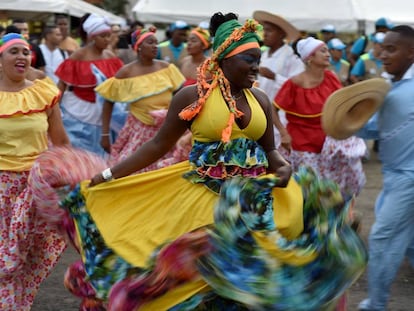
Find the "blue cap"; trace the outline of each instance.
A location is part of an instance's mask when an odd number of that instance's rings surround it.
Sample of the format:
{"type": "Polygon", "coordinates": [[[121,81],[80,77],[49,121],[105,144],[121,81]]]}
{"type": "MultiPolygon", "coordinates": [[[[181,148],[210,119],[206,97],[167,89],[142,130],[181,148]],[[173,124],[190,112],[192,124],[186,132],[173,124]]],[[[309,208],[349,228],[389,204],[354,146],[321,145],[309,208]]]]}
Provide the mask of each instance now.
{"type": "Polygon", "coordinates": [[[384,40],[385,36],[385,33],[381,32],[379,32],[375,33],[372,37],[372,41],[375,43],[379,43],[382,44],[384,40]]]}
{"type": "Polygon", "coordinates": [[[334,26],[330,24],[328,24],[324,26],[321,30],[321,32],[334,33],[336,33],[336,30],[334,26]]]}
{"type": "Polygon", "coordinates": [[[394,26],[392,22],[388,19],[384,17],[379,18],[375,23],[375,26],[378,27],[385,27],[389,29],[393,28],[394,26]]]}
{"type": "Polygon", "coordinates": [[[190,29],[190,27],[185,21],[179,20],[170,25],[170,31],[181,30],[186,30],[190,29]]]}
{"type": "Polygon", "coordinates": [[[346,46],[341,40],[337,38],[332,38],[334,39],[329,40],[327,44],[328,48],[331,49],[338,50],[342,50],[346,48],[346,46]]]}

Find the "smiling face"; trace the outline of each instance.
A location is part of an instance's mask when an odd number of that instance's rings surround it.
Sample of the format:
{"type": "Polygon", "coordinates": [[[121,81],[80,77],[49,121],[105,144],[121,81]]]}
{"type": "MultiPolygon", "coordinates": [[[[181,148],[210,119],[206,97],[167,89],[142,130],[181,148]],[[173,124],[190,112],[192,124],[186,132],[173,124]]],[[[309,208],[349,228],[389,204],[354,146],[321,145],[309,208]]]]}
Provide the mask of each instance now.
{"type": "Polygon", "coordinates": [[[231,85],[238,89],[251,88],[256,79],[258,73],[260,60],[261,56],[261,50],[258,48],[253,48],[243,52],[222,60],[221,66],[225,76],[229,81],[231,85]]]}
{"type": "Polygon", "coordinates": [[[403,37],[397,32],[389,31],[385,36],[380,55],[380,59],[382,60],[384,70],[390,74],[394,75],[396,80],[400,80],[409,67],[412,65],[414,58],[414,49],[413,42],[403,37]]]}
{"type": "Polygon", "coordinates": [[[2,52],[0,56],[0,61],[2,68],[4,78],[5,77],[12,81],[18,82],[24,80],[27,72],[30,66],[31,60],[31,54],[30,50],[28,46],[24,44],[16,43],[18,44],[14,44],[2,52]]]}

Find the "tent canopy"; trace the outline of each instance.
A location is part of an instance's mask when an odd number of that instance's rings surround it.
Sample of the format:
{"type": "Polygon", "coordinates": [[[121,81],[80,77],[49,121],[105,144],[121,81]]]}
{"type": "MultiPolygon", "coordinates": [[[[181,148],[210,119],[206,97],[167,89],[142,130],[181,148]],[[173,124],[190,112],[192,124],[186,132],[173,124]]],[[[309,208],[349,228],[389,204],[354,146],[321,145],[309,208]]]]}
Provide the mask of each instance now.
{"type": "Polygon", "coordinates": [[[0,17],[12,18],[21,17],[19,18],[42,20],[52,13],[58,13],[65,14],[76,17],[81,17],[87,13],[93,13],[107,18],[112,23],[117,23],[124,24],[126,23],[125,19],[81,0],[0,0],[0,17]]]}
{"type": "Polygon", "coordinates": [[[233,12],[238,14],[241,21],[252,17],[253,11],[258,10],[265,10],[282,16],[301,30],[318,31],[326,24],[333,24],[339,32],[355,32],[373,27],[375,20],[381,17],[387,17],[395,23],[403,23],[414,24],[414,18],[412,14],[414,10],[414,0],[393,0],[391,6],[388,0],[289,0],[239,0],[235,1],[229,0],[225,1],[221,0],[198,1],[190,0],[139,0],[133,9],[138,19],[148,23],[171,23],[177,20],[183,20],[191,24],[195,25],[202,21],[208,21],[212,14],[219,11],[224,13],[233,12]]]}

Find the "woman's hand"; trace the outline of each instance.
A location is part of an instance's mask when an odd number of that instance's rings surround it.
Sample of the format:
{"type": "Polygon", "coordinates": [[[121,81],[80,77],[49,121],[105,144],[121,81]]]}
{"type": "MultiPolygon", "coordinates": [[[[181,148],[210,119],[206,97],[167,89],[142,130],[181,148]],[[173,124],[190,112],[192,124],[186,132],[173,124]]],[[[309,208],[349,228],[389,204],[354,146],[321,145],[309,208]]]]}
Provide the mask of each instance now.
{"type": "Polygon", "coordinates": [[[92,187],[104,182],[105,182],[105,181],[101,173],[100,173],[96,175],[91,179],[90,185],[89,183],[89,187],[92,187]]]}
{"type": "Polygon", "coordinates": [[[292,146],[291,145],[292,139],[290,135],[286,132],[285,133],[281,133],[281,146],[287,150],[289,154],[290,154],[292,146]]]}
{"type": "Polygon", "coordinates": [[[277,185],[277,187],[286,187],[291,177],[292,173],[292,169],[291,165],[287,164],[288,165],[284,165],[278,168],[275,173],[280,179],[280,180],[277,185]]]}

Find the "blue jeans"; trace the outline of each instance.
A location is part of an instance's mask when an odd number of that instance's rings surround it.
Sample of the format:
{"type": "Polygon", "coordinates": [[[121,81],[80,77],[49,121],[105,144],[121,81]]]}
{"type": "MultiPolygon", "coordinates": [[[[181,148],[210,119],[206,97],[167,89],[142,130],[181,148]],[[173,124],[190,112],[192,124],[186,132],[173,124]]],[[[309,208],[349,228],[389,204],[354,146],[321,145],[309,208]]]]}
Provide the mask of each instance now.
{"type": "Polygon", "coordinates": [[[391,285],[398,271],[405,256],[408,256],[411,263],[414,267],[414,179],[412,173],[389,171],[383,171],[384,181],[383,189],[377,199],[375,209],[376,219],[371,230],[369,238],[368,286],[368,291],[370,303],[370,310],[386,310],[391,285]]]}

